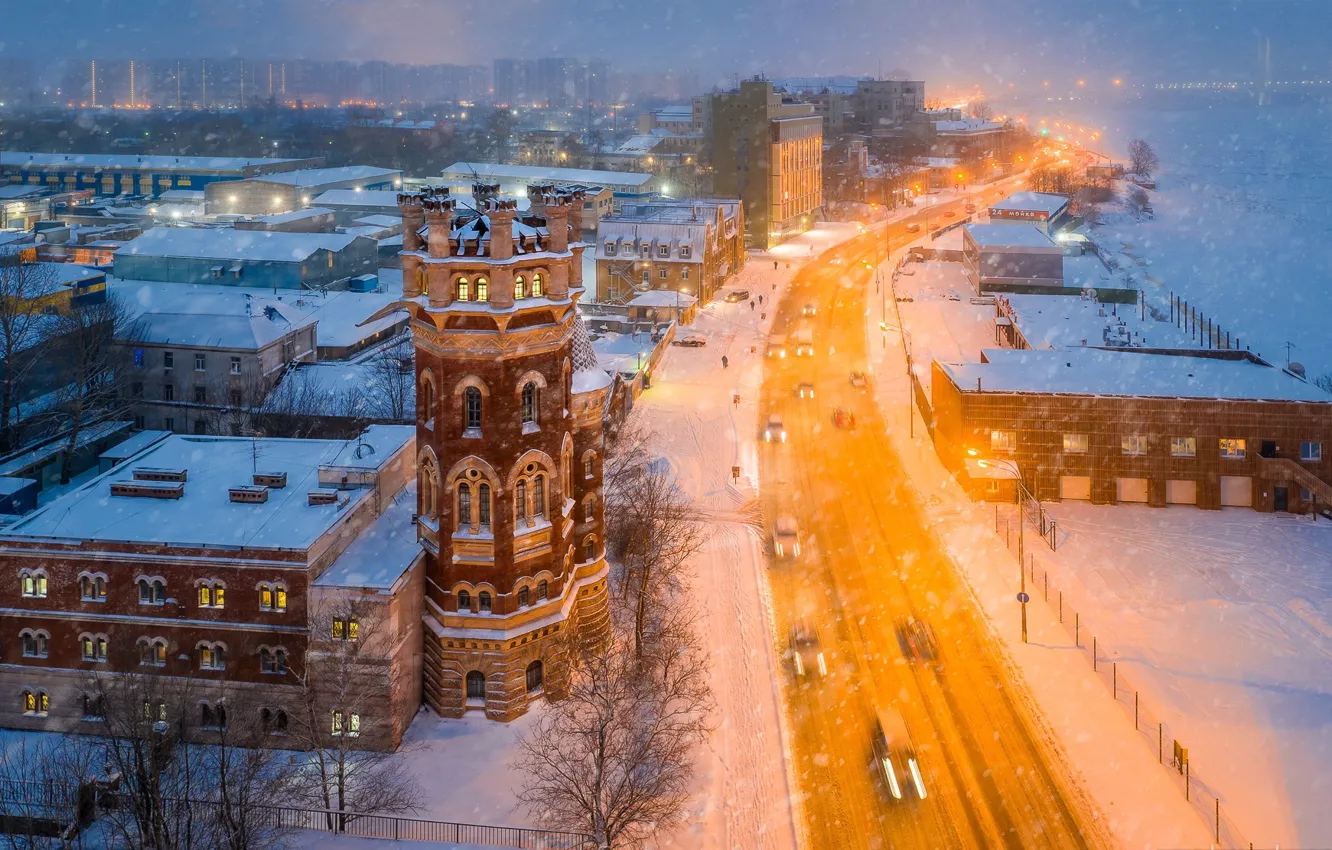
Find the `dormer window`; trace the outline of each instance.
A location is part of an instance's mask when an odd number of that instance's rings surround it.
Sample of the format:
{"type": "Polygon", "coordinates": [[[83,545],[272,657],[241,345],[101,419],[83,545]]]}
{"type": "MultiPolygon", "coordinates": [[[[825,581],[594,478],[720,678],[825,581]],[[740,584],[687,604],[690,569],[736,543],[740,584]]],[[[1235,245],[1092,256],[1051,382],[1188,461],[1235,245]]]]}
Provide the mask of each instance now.
{"type": "Polygon", "coordinates": [[[670,257],[670,249],[669,245],[658,245],[657,256],[664,259],[670,257]]]}
{"type": "Polygon", "coordinates": [[[685,245],[681,245],[679,249],[681,259],[690,259],[692,255],[692,250],[691,246],[685,245]]]}

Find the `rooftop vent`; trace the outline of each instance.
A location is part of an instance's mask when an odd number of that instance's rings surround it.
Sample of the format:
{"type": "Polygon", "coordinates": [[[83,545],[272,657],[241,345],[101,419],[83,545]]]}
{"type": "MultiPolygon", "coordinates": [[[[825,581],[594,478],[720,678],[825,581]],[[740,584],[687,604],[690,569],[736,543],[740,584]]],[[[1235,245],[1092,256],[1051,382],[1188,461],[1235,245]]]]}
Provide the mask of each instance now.
{"type": "Polygon", "coordinates": [[[177,481],[136,480],[132,481],[112,481],[111,486],[111,496],[170,499],[180,499],[183,495],[183,483],[177,481]]]}
{"type": "Polygon", "coordinates": [[[263,486],[240,485],[229,489],[229,498],[231,502],[260,504],[268,501],[269,487],[263,486]]]}
{"type": "Polygon", "coordinates": [[[308,505],[313,506],[336,504],[339,494],[337,490],[332,489],[320,488],[308,492],[308,505]]]}
{"type": "Polygon", "coordinates": [[[187,478],[187,469],[178,469],[147,467],[136,467],[133,471],[133,478],[137,481],[176,482],[185,482],[187,478]]]}
{"type": "Polygon", "coordinates": [[[253,475],[253,484],[256,486],[262,486],[277,489],[285,488],[287,481],[287,472],[255,472],[253,475]]]}

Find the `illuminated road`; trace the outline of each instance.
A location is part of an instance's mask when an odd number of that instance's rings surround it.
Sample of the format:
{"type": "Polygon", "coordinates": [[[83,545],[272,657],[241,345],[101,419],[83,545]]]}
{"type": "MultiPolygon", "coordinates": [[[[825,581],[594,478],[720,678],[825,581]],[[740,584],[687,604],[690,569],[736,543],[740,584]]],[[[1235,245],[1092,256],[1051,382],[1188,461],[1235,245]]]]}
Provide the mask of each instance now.
{"type": "MultiPolygon", "coordinates": [[[[794,766],[811,848],[962,847],[1095,847],[1107,844],[1065,782],[1063,769],[1049,764],[1050,748],[1037,734],[1027,706],[1012,689],[974,608],[944,556],[931,547],[923,516],[911,502],[900,463],[882,436],[885,429],[871,393],[850,386],[851,369],[867,370],[864,312],[877,297],[866,261],[877,265],[885,239],[876,233],[833,250],[796,276],[775,317],[774,332],[788,336],[788,357],[767,359],[759,408],[761,424],[773,412],[783,416],[788,442],[761,446],[761,493],[769,525],[781,513],[794,516],[804,538],[801,558],[771,561],[770,576],[779,636],[800,616],[817,624],[830,667],[827,678],[797,679],[789,662],[782,671],[795,686],[787,689],[794,766]],[[893,801],[874,763],[870,733],[876,707],[895,706],[905,719],[918,754],[928,794],[925,800],[893,801]],[[909,614],[929,623],[937,635],[941,658],[939,667],[907,662],[899,648],[894,622],[909,614]],[[800,329],[812,330],[815,355],[795,357],[794,338],[800,329]],[[836,407],[854,414],[855,429],[838,428],[832,420],[836,407]],[[802,381],[814,384],[815,399],[798,398],[795,389],[802,381]],[[801,316],[807,304],[815,306],[815,316],[801,316]]],[[[905,225],[892,225],[895,245],[907,241],[905,225]]],[[[975,199],[981,205],[1004,193],[993,191],[975,199]]],[[[933,223],[949,205],[930,210],[933,223]]]]}

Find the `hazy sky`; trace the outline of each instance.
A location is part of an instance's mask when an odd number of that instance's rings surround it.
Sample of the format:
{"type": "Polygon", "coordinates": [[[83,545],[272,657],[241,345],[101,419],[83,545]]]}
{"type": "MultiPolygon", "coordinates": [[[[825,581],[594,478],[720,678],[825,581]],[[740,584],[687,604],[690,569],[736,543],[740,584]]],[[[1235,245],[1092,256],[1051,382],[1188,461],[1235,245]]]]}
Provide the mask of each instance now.
{"type": "Polygon", "coordinates": [[[40,0],[7,4],[0,53],[40,58],[267,57],[382,59],[420,63],[487,63],[495,56],[602,56],[621,68],[694,70],[708,83],[732,74],[806,75],[904,70],[940,82],[995,84],[1015,79],[1121,76],[1132,82],[1255,77],[1261,36],[1271,37],[1277,75],[1332,76],[1332,0],[786,0],[40,0]]]}

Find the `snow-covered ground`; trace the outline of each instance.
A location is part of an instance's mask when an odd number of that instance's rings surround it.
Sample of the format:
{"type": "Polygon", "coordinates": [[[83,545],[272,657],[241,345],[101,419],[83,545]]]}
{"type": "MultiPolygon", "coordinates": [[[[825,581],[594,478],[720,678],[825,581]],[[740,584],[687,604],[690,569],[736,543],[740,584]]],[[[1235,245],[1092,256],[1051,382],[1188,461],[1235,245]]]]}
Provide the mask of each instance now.
{"type": "Polygon", "coordinates": [[[1290,358],[1304,363],[1311,377],[1332,372],[1332,339],[1326,332],[1332,317],[1332,155],[1332,113],[1324,102],[1288,103],[1260,109],[1246,99],[1197,101],[1183,97],[1137,101],[1096,114],[1068,116],[1103,128],[1112,152],[1121,155],[1131,137],[1148,139],[1162,161],[1156,191],[1150,193],[1155,217],[1140,221],[1126,215],[1111,215],[1095,232],[1095,239],[1121,254],[1130,273],[1143,283],[1151,305],[1164,311],[1170,291],[1180,295],[1270,362],[1285,363],[1287,341],[1295,345],[1290,358]]]}
{"type": "Polygon", "coordinates": [[[1038,570],[1049,563],[1052,575],[1118,666],[1189,750],[1192,767],[1222,796],[1227,812],[1248,839],[1265,846],[1319,847],[1332,845],[1332,769],[1332,551],[1332,523],[1284,514],[1265,514],[1237,508],[1209,512],[1190,507],[1102,506],[1065,502],[1048,505],[1066,538],[1057,552],[1035,549],[1038,570]]]}
{"type": "MultiPolygon", "coordinates": [[[[1069,768],[1100,808],[1113,835],[1127,848],[1209,847],[1210,833],[1133,730],[1133,724],[1079,654],[1070,650],[1071,641],[1052,610],[1040,604],[1029,605],[1029,643],[1020,642],[1016,562],[993,530],[993,509],[972,503],[939,461],[921,420],[915,416],[914,438],[910,435],[903,339],[894,330],[887,333],[888,346],[881,346],[878,311],[868,310],[865,330],[869,334],[873,385],[887,422],[888,434],[908,474],[912,490],[936,521],[933,529],[941,546],[954,559],[1011,664],[1010,674],[1019,677],[1068,760],[1069,768]]],[[[896,256],[881,267],[887,276],[897,261],[896,256]]],[[[888,324],[898,324],[890,312],[888,324]]]]}

